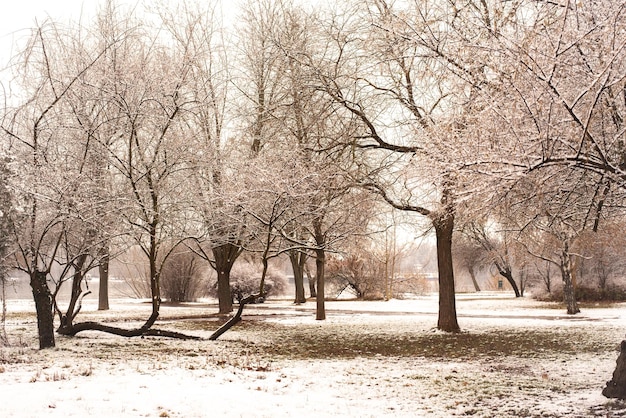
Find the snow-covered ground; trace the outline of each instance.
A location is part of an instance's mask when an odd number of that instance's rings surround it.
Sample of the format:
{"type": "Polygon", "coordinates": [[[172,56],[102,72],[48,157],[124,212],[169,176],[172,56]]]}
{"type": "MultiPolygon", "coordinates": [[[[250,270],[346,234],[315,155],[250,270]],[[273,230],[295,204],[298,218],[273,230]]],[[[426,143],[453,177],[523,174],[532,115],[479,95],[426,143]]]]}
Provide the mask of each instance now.
{"type": "MultiPolygon", "coordinates": [[[[151,417],[383,417],[437,417],[460,416],[501,417],[609,417],[626,416],[626,403],[602,398],[601,391],[614,369],[618,346],[626,331],[626,305],[584,307],[580,315],[567,316],[562,307],[526,299],[516,299],[504,293],[458,295],[457,304],[462,334],[450,335],[436,331],[437,296],[382,302],[327,301],[327,321],[314,321],[314,301],[297,307],[287,301],[271,301],[245,309],[244,321],[216,341],[178,340],[151,337],[128,339],[90,331],[71,338],[57,336],[57,349],[37,351],[36,328],[32,302],[21,300],[9,301],[8,332],[12,347],[0,348],[0,417],[142,416],[151,417]]],[[[217,328],[214,303],[202,303],[163,307],[157,327],[207,337],[217,328]]],[[[150,305],[129,300],[113,300],[110,312],[98,312],[92,304],[84,307],[79,320],[99,320],[127,327],[137,326],[149,313],[150,305]]]]}

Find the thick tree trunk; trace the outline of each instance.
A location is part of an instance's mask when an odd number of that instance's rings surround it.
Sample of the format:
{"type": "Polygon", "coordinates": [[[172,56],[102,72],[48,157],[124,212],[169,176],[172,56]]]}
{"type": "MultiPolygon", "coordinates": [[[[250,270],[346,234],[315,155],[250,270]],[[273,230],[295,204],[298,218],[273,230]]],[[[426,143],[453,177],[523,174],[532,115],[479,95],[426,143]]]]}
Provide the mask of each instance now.
{"type": "Polygon", "coordinates": [[[437,256],[439,283],[439,304],[438,329],[448,332],[459,332],[460,328],[458,324],[457,319],[455,300],[455,288],[452,257],[452,237],[454,225],[454,215],[451,210],[447,210],[435,215],[432,220],[434,226],[436,237],[437,256]]]}
{"type": "Polygon", "coordinates": [[[564,303],[566,304],[567,314],[572,315],[576,314],[580,312],[576,299],[574,282],[572,276],[572,268],[571,257],[568,250],[568,245],[566,244],[562,252],[561,259],[561,270],[564,287],[563,290],[564,303]]]}
{"type": "Polygon", "coordinates": [[[217,271],[217,288],[218,292],[219,314],[228,314],[233,311],[233,300],[230,287],[230,271],[222,269],[217,271]]]}
{"type": "Polygon", "coordinates": [[[109,310],[109,265],[110,259],[108,246],[103,248],[101,259],[98,269],[99,271],[99,287],[98,306],[98,310],[109,310]]]}
{"type": "Polygon", "coordinates": [[[217,274],[217,286],[219,306],[219,314],[230,314],[233,310],[233,301],[230,286],[230,273],[237,258],[241,253],[240,247],[234,244],[228,243],[213,248],[212,250],[215,261],[215,267],[217,274]]]}
{"type": "Polygon", "coordinates": [[[316,299],[316,320],[326,320],[325,305],[325,287],[324,289],[325,281],[324,273],[325,265],[325,252],[326,238],[322,228],[323,219],[320,217],[314,219],[313,223],[314,235],[316,246],[315,254],[316,272],[316,284],[317,288],[316,299]]]}
{"type": "Polygon", "coordinates": [[[572,315],[579,313],[580,311],[576,300],[575,291],[571,278],[571,276],[566,272],[563,278],[564,284],[564,291],[563,289],[564,297],[564,302],[566,305],[567,310],[567,314],[572,315]]]}
{"type": "Polygon", "coordinates": [[[294,276],[295,292],[295,296],[294,303],[298,304],[305,303],[306,301],[304,286],[304,266],[306,261],[307,255],[300,251],[290,251],[289,256],[294,276]]]}
{"type": "Polygon", "coordinates": [[[37,316],[39,343],[40,349],[50,348],[55,347],[53,304],[52,295],[47,284],[47,272],[35,270],[30,276],[30,283],[35,304],[37,316]]]}
{"type": "Polygon", "coordinates": [[[324,249],[316,249],[316,282],[317,286],[316,303],[316,320],[326,320],[325,307],[324,283],[325,279],[324,277],[325,259],[325,253],[324,249]]]}
{"type": "Polygon", "coordinates": [[[620,354],[617,360],[616,368],[613,373],[612,379],[606,383],[606,387],[602,390],[602,395],[608,398],[616,398],[626,400],[626,340],[621,342],[620,350],[620,354]]]}

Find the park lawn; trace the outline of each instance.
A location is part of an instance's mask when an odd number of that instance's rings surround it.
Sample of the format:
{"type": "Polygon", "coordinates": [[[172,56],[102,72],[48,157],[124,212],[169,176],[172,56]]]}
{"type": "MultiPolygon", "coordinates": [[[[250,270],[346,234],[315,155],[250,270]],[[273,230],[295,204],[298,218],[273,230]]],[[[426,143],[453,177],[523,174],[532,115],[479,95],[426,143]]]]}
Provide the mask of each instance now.
{"type": "MultiPolygon", "coordinates": [[[[600,392],[611,376],[626,327],[626,304],[586,306],[578,316],[567,316],[559,306],[501,293],[459,294],[456,302],[462,333],[448,334],[436,330],[437,295],[385,302],[329,301],[327,321],[314,321],[314,301],[297,307],[286,300],[273,300],[246,308],[243,321],[217,341],[168,339],[152,337],[130,339],[89,331],[72,338],[57,336],[57,348],[37,351],[36,322],[30,301],[9,301],[7,330],[12,346],[0,349],[0,406],[4,417],[72,416],[255,417],[328,416],[371,417],[443,417],[454,416],[499,417],[626,417],[626,403],[603,398],[600,392]]],[[[209,302],[163,307],[157,327],[207,338],[219,324],[214,303],[209,302]]],[[[103,321],[132,328],[149,315],[149,304],[127,299],[114,300],[110,311],[98,312],[89,300],[78,319],[103,321]]]]}

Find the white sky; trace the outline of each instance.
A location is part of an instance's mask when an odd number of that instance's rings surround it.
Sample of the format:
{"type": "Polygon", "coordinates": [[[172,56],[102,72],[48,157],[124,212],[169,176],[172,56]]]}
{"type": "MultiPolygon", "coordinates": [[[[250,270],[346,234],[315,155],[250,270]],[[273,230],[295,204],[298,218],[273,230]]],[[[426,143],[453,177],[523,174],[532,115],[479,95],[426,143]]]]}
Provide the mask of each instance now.
{"type": "MultiPolygon", "coordinates": [[[[61,23],[80,20],[87,22],[94,16],[99,5],[103,4],[104,0],[4,0],[0,17],[0,70],[5,69],[10,58],[16,51],[15,44],[28,38],[30,28],[35,27],[37,22],[42,22],[48,17],[61,23]]],[[[226,0],[223,4],[227,11],[233,12],[238,0],[226,0]]],[[[116,4],[141,5],[145,0],[116,0],[116,4]]],[[[180,0],[159,0],[163,3],[175,3],[180,0]]],[[[3,74],[0,74],[0,82],[3,78],[3,74]]]]}
{"type": "Polygon", "coordinates": [[[91,14],[99,2],[96,0],[14,0],[8,3],[3,4],[2,13],[0,13],[0,64],[3,68],[12,54],[14,42],[27,37],[29,33],[27,29],[34,27],[37,21],[41,22],[48,17],[50,17],[56,20],[67,21],[71,19],[78,19],[82,16],[91,14]]]}

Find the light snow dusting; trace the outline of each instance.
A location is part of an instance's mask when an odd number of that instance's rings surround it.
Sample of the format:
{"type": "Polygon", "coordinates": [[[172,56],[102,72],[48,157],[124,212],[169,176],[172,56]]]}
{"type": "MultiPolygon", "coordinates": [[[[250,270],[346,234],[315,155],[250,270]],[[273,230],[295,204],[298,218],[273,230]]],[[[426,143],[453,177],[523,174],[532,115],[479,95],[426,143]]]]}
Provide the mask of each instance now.
{"type": "MultiPolygon", "coordinates": [[[[272,300],[246,309],[243,321],[216,341],[187,341],[149,337],[129,339],[89,331],[72,338],[57,336],[57,349],[37,351],[36,324],[31,301],[10,301],[7,329],[12,346],[0,349],[0,403],[3,417],[140,417],[438,417],[461,416],[494,417],[626,417],[626,403],[605,399],[600,392],[614,369],[620,341],[625,337],[624,304],[584,308],[580,315],[567,316],[561,306],[497,293],[459,295],[456,301],[462,334],[452,335],[436,331],[437,295],[385,302],[327,301],[328,321],[314,321],[314,301],[298,307],[285,300],[272,300]]],[[[207,338],[217,327],[214,304],[207,303],[164,306],[157,327],[207,338]]],[[[117,299],[109,312],[98,312],[95,306],[87,305],[79,318],[132,327],[149,314],[150,304],[117,299]]]]}

